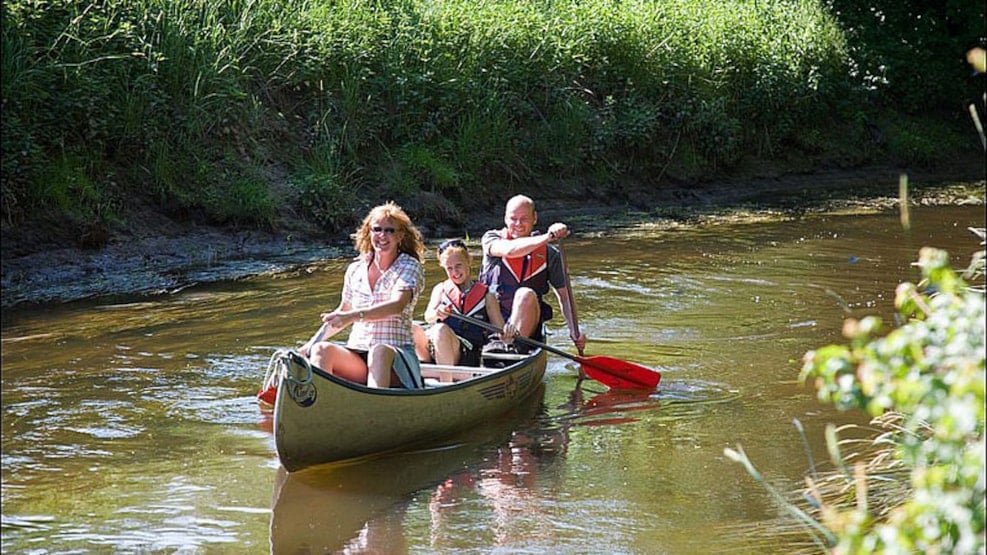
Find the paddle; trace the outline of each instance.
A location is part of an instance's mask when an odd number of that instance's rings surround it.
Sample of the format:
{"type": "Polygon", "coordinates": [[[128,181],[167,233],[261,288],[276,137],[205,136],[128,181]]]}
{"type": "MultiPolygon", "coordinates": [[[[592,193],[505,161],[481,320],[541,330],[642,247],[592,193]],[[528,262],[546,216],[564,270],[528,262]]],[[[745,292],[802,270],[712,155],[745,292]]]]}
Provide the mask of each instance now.
{"type": "MultiPolygon", "coordinates": [[[[574,342],[578,339],[580,335],[576,305],[570,282],[569,270],[562,244],[561,239],[558,244],[564,275],[566,292],[569,303],[570,313],[571,318],[570,323],[570,335],[574,342]]],[[[576,345],[580,356],[584,356],[583,347],[576,345]]]]}
{"type": "MultiPolygon", "coordinates": [[[[651,369],[629,362],[606,356],[576,356],[541,342],[522,336],[516,336],[514,340],[539,348],[580,363],[583,371],[589,377],[613,389],[643,389],[654,390],[660,381],[662,374],[651,369]]],[[[476,319],[453,311],[450,316],[496,333],[503,331],[486,321],[476,319]]]]}

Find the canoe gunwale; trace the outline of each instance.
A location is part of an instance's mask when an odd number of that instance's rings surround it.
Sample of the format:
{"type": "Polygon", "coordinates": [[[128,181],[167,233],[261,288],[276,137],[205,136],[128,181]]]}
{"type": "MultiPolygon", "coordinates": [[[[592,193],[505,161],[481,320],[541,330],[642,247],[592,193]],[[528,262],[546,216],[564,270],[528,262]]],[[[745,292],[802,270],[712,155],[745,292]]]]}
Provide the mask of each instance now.
{"type": "Polygon", "coordinates": [[[380,388],[372,387],[338,377],[312,364],[303,356],[294,349],[285,351],[285,355],[290,357],[299,365],[310,369],[312,375],[306,379],[312,381],[316,375],[336,385],[356,392],[373,395],[421,396],[447,392],[472,386],[496,379],[510,371],[515,371],[518,365],[524,365],[539,356],[541,349],[534,350],[526,357],[517,359],[515,363],[502,368],[463,366],[447,366],[422,363],[422,370],[435,370],[441,372],[452,372],[468,374],[472,374],[472,377],[452,383],[418,389],[409,389],[401,387],[380,388]]]}

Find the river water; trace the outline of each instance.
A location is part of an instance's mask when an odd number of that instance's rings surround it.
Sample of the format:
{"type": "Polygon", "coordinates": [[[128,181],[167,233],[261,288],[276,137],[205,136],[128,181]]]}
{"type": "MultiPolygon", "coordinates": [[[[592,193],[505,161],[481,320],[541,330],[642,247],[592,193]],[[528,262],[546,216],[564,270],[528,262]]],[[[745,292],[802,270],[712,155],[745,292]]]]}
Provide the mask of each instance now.
{"type": "MultiPolygon", "coordinates": [[[[2,332],[2,547],[4,553],[660,553],[790,553],[812,547],[807,536],[773,536],[784,514],[765,487],[723,453],[741,446],[775,490],[797,493],[812,464],[826,468],[825,425],[867,422],[860,414],[838,414],[796,380],[804,352],[837,341],[843,318],[876,314],[891,320],[894,286],[919,275],[913,264],[922,245],[946,248],[957,266],[965,267],[980,241],[966,228],[984,226],[983,206],[913,208],[911,230],[903,230],[897,213],[809,215],[795,220],[656,228],[643,223],[567,239],[566,250],[582,328],[591,338],[586,352],[623,358],[662,371],[663,381],[655,394],[615,394],[593,381],[578,382],[572,361],[551,355],[543,392],[511,415],[426,449],[354,464],[328,466],[288,476],[278,465],[269,416],[259,410],[253,398],[273,350],[304,341],[318,325],[316,314],[337,304],[345,260],[332,260],[294,273],[198,287],[151,299],[108,300],[5,311],[2,332]],[[792,419],[801,421],[808,441],[804,443],[792,419]]],[[[571,351],[563,323],[556,322],[549,343],[571,351]]],[[[442,278],[436,261],[428,259],[428,288],[442,278]]]]}

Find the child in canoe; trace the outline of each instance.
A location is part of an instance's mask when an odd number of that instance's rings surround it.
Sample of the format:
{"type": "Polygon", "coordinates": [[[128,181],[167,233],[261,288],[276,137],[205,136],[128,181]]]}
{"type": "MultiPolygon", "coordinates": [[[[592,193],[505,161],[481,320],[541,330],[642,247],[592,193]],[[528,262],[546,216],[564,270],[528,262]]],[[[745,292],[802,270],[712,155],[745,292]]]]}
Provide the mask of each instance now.
{"type": "Polygon", "coordinates": [[[504,321],[496,298],[486,285],[473,278],[470,254],[465,243],[459,239],[451,239],[440,244],[437,250],[438,259],[448,278],[434,287],[424,315],[425,321],[432,325],[426,330],[419,326],[415,328],[416,350],[421,361],[445,365],[480,366],[482,346],[488,341],[487,333],[484,329],[454,317],[453,314],[460,314],[488,322],[503,330],[499,337],[506,342],[511,342],[518,332],[514,326],[504,321]]]}

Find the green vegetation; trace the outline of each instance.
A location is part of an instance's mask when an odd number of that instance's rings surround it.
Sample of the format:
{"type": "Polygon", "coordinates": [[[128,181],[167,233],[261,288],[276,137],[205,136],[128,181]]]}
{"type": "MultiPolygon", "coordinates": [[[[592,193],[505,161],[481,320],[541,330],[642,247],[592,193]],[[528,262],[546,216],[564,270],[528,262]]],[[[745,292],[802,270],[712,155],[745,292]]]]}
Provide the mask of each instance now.
{"type": "Polygon", "coordinates": [[[629,177],[659,187],[669,179],[692,182],[762,163],[851,165],[888,159],[910,164],[941,164],[957,144],[950,118],[930,118],[930,112],[962,102],[966,70],[936,62],[950,55],[958,58],[982,36],[983,10],[971,0],[946,2],[947,7],[909,8],[887,0],[868,13],[849,2],[811,0],[702,2],[692,1],[539,0],[534,2],[445,0],[314,1],[254,0],[117,0],[113,1],[15,0],[3,2],[2,73],[2,213],[4,226],[25,226],[47,214],[70,231],[93,220],[111,228],[124,220],[132,203],[156,207],[174,218],[240,226],[272,226],[281,207],[293,206],[328,230],[346,229],[369,201],[437,198],[463,212],[503,200],[505,193],[547,181],[586,183],[605,194],[629,177]]]}
{"type": "MultiPolygon", "coordinates": [[[[828,553],[983,553],[987,543],[987,504],[985,422],[987,378],[987,310],[985,306],[987,250],[977,251],[961,277],[951,268],[947,252],[926,246],[919,252],[920,284],[901,283],[895,291],[896,322],[900,326],[881,338],[883,323],[878,317],[845,320],[843,333],[851,345],[830,345],[805,354],[800,380],[813,380],[819,400],[843,410],[863,409],[882,433],[870,439],[841,440],[832,424],[825,430],[829,453],[837,469],[821,478],[813,468],[805,495],[812,507],[803,511],[766,482],[742,450],[725,449],[726,456],[742,464],[809,533],[815,546],[828,553]],[[848,457],[843,454],[848,446],[854,450],[848,457]]],[[[901,224],[910,227],[907,176],[902,175],[900,185],[901,224]]],[[[970,48],[966,60],[980,73],[985,67],[984,48],[970,48]]],[[[970,113],[984,149],[987,145],[975,100],[970,113]]],[[[986,230],[969,228],[985,245],[986,230]]],[[[777,535],[792,535],[791,528],[777,529],[777,535]]]]}
{"type": "MultiPolygon", "coordinates": [[[[924,279],[917,285],[905,282],[896,289],[895,304],[904,323],[883,337],[879,337],[883,324],[878,317],[846,320],[843,331],[850,345],[829,345],[806,354],[800,379],[814,382],[820,400],[844,410],[861,409],[873,417],[872,424],[884,432],[870,439],[840,440],[834,427],[827,428],[827,441],[836,471],[807,478],[809,507],[803,510],[765,483],[777,500],[804,525],[821,551],[837,553],[982,553],[985,547],[985,463],[985,340],[984,251],[979,251],[963,276],[982,283],[972,288],[950,267],[946,252],[928,247],[921,250],[919,264],[924,279]]],[[[742,463],[759,482],[764,479],[742,451],[727,450],[726,455],[742,463]]],[[[796,531],[782,527],[777,533],[792,537],[796,531]]],[[[985,231],[975,230],[982,240],[985,231]]]]}
{"type": "MultiPolygon", "coordinates": [[[[838,535],[837,551],[845,553],[903,552],[978,553],[984,550],[985,516],[985,308],[983,291],[970,289],[949,266],[946,252],[924,247],[918,260],[925,280],[918,286],[904,282],[896,291],[895,305],[908,322],[882,338],[876,337],[881,328],[880,319],[873,317],[848,321],[843,332],[852,342],[849,346],[832,345],[807,354],[801,377],[815,381],[820,399],[843,409],[861,409],[875,417],[886,417],[889,411],[897,416],[877,443],[894,445],[885,455],[907,470],[908,488],[903,496],[886,498],[881,518],[874,518],[878,511],[868,503],[868,488],[883,489],[878,479],[892,480],[872,468],[848,479],[856,485],[839,504],[822,511],[824,525],[838,535]]],[[[983,254],[973,263],[982,276],[983,254]]]]}

